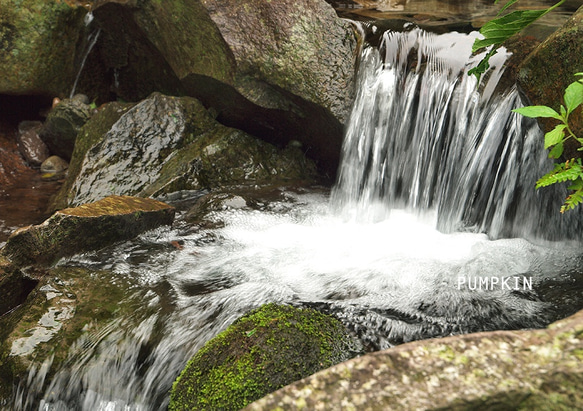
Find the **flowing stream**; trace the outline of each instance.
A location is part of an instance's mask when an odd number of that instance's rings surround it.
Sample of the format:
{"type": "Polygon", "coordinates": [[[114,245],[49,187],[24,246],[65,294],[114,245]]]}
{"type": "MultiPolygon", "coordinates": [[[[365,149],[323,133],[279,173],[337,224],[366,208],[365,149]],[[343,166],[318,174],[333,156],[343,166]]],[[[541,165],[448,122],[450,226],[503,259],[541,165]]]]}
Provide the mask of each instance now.
{"type": "Polygon", "coordinates": [[[358,75],[358,93],[347,132],[338,184],[331,190],[276,190],[276,199],[250,205],[241,196],[228,199],[206,217],[211,223],[198,228],[185,223],[181,211],[175,226],[146,233],[136,240],[60,262],[62,268],[81,266],[128,288],[126,299],[134,308],[129,315],[117,317],[106,326],[85,332],[71,348],[66,361],[56,370],[51,358],[30,369],[28,380],[19,385],[13,408],[51,410],[165,410],[171,384],[197,349],[241,315],[265,303],[275,302],[314,307],[338,317],[359,337],[365,350],[376,350],[417,339],[486,330],[540,327],[580,309],[582,259],[577,236],[581,231],[581,214],[559,217],[560,193],[534,190],[534,180],[551,165],[542,148],[542,135],[536,124],[511,113],[511,108],[522,105],[517,90],[495,91],[507,53],[500,51],[489,76],[479,86],[465,73],[477,60],[469,55],[474,35],[452,33],[436,36],[409,25],[403,32],[386,32],[379,47],[364,47],[358,75]]]}

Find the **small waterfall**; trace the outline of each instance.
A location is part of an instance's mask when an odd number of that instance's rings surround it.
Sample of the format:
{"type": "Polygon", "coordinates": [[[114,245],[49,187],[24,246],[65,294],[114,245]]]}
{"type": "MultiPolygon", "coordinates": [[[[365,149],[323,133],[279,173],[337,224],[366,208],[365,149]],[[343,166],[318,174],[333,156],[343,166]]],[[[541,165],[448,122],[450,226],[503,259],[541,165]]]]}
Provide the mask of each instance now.
{"type": "MultiPolygon", "coordinates": [[[[87,59],[96,44],[101,32],[101,27],[89,33],[87,40],[87,46],[79,67],[79,69],[69,96],[71,99],[75,94],[78,82],[85,65],[87,59]]],[[[92,12],[88,12],[84,19],[85,26],[87,27],[91,24],[94,19],[92,12]]]]}
{"type": "Polygon", "coordinates": [[[467,231],[484,232],[493,238],[510,237],[541,238],[552,240],[579,237],[581,232],[581,211],[562,216],[559,212],[560,204],[567,194],[564,188],[535,190],[535,181],[552,167],[552,161],[546,158],[542,134],[536,122],[513,113],[512,109],[524,105],[516,87],[500,93],[497,88],[508,53],[504,50],[499,51],[483,84],[477,85],[475,77],[466,75],[482,56],[471,56],[471,46],[477,33],[467,35],[454,32],[440,35],[426,32],[411,25],[403,32],[385,31],[379,47],[365,47],[362,53],[357,83],[357,94],[345,138],[338,181],[332,197],[333,206],[348,218],[377,221],[384,219],[394,208],[404,208],[423,212],[432,210],[436,213],[437,227],[444,232],[467,231]]]}

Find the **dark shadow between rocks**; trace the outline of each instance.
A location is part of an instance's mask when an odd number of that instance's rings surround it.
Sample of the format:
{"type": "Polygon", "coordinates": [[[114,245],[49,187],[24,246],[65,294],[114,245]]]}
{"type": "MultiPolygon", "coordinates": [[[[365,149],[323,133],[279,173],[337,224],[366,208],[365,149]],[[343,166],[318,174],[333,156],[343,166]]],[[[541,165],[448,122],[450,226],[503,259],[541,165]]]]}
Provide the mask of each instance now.
{"type": "Polygon", "coordinates": [[[227,126],[239,129],[279,147],[283,147],[293,142],[299,143],[304,154],[315,161],[320,172],[331,181],[335,178],[336,172],[338,167],[343,135],[343,126],[334,116],[325,109],[281,89],[276,90],[291,101],[294,107],[290,110],[275,109],[262,107],[251,102],[242,95],[233,87],[207,76],[192,74],[181,80],[187,95],[195,97],[200,100],[219,122],[227,126]]]}

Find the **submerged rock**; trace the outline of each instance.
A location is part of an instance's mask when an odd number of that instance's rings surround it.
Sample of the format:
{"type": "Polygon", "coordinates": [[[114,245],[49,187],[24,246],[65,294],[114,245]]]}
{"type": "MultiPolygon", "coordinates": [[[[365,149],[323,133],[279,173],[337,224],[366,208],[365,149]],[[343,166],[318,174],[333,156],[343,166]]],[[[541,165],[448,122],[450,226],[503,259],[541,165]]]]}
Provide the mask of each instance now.
{"type": "Polygon", "coordinates": [[[341,409],[375,410],[382,409],[407,410],[415,409],[434,410],[450,409],[461,410],[491,409],[583,409],[583,310],[573,316],[555,323],[545,330],[523,331],[498,331],[413,342],[383,351],[366,355],[335,366],[283,388],[248,406],[245,410],[302,409],[341,409]]]}
{"type": "Polygon", "coordinates": [[[52,265],[61,257],[70,256],[82,252],[99,249],[119,241],[130,239],[145,231],[164,225],[171,224],[174,217],[174,208],[164,203],[150,199],[121,196],[111,196],[97,202],[63,210],[57,212],[43,223],[39,225],[26,227],[16,230],[8,239],[5,246],[0,253],[17,266],[44,265],[52,265]]]}
{"type": "Polygon", "coordinates": [[[292,147],[280,150],[241,131],[225,127],[217,122],[196,99],[188,97],[168,97],[155,92],[151,97],[134,106],[126,107],[115,106],[104,110],[103,115],[96,115],[81,132],[74,153],[67,181],[63,187],[55,206],[59,207],[95,201],[113,193],[121,195],[155,196],[181,190],[196,190],[243,184],[256,184],[281,183],[300,180],[309,181],[315,176],[315,168],[298,149],[292,147]]]}
{"type": "Polygon", "coordinates": [[[337,320],[311,309],[301,309],[273,304],[267,304],[239,319],[226,330],[210,341],[193,357],[175,383],[172,389],[169,410],[237,410],[265,394],[331,365],[348,359],[356,354],[354,343],[343,325],[337,320]]]}
{"type": "Polygon", "coordinates": [[[43,179],[56,179],[64,177],[69,165],[65,160],[57,156],[50,156],[41,164],[40,169],[43,179]]]}
{"type": "MultiPolygon", "coordinates": [[[[106,324],[115,324],[116,328],[132,327],[131,321],[141,321],[141,317],[136,318],[136,307],[144,304],[139,296],[135,296],[129,278],[102,271],[94,271],[77,267],[59,267],[57,268],[28,271],[27,278],[34,282],[34,291],[22,300],[19,307],[0,317],[0,409],[9,404],[9,409],[29,409],[38,408],[39,399],[28,393],[19,398],[12,393],[16,387],[41,390],[44,384],[50,382],[55,373],[65,361],[80,356],[87,355],[98,341],[104,338],[112,328],[106,324]],[[125,323],[120,323],[120,318],[125,318],[125,323]]],[[[77,378],[73,369],[71,378],[77,378]]]]}

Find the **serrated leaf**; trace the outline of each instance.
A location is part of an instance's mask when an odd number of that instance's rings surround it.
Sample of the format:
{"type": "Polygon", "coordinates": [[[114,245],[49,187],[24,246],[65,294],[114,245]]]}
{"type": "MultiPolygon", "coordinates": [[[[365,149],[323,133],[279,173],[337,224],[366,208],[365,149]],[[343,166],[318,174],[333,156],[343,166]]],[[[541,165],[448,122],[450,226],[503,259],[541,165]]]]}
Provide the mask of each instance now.
{"type": "Polygon", "coordinates": [[[554,129],[549,132],[545,134],[544,144],[544,148],[547,149],[552,146],[556,145],[562,142],[564,138],[564,131],[567,125],[563,124],[558,124],[554,129]]]}
{"type": "Polygon", "coordinates": [[[566,198],[564,205],[561,208],[560,212],[563,213],[566,211],[573,209],[578,205],[582,203],[583,201],[583,189],[578,189],[566,198]]]}
{"type": "Polygon", "coordinates": [[[549,153],[549,158],[553,158],[556,159],[560,158],[563,153],[564,149],[563,142],[556,144],[553,148],[549,153]]]}
{"type": "Polygon", "coordinates": [[[568,181],[574,181],[582,177],[583,174],[581,164],[581,159],[571,160],[565,163],[561,163],[556,165],[553,171],[549,172],[538,180],[536,184],[536,188],[546,187],[553,184],[560,183],[568,181]]]}
{"type": "Polygon", "coordinates": [[[564,99],[567,111],[569,114],[582,104],[583,104],[583,84],[578,81],[575,81],[568,86],[565,90],[564,99]]]}
{"type": "Polygon", "coordinates": [[[562,120],[561,115],[551,108],[547,106],[527,106],[512,110],[512,111],[527,117],[534,118],[541,117],[550,118],[554,118],[558,120],[562,120]]]}
{"type": "Polygon", "coordinates": [[[543,10],[522,10],[514,11],[504,16],[492,20],[488,22],[480,29],[480,33],[484,36],[484,39],[476,39],[472,47],[472,52],[475,52],[485,47],[492,45],[500,45],[506,40],[526,27],[548,12],[548,8],[543,10]]]}

